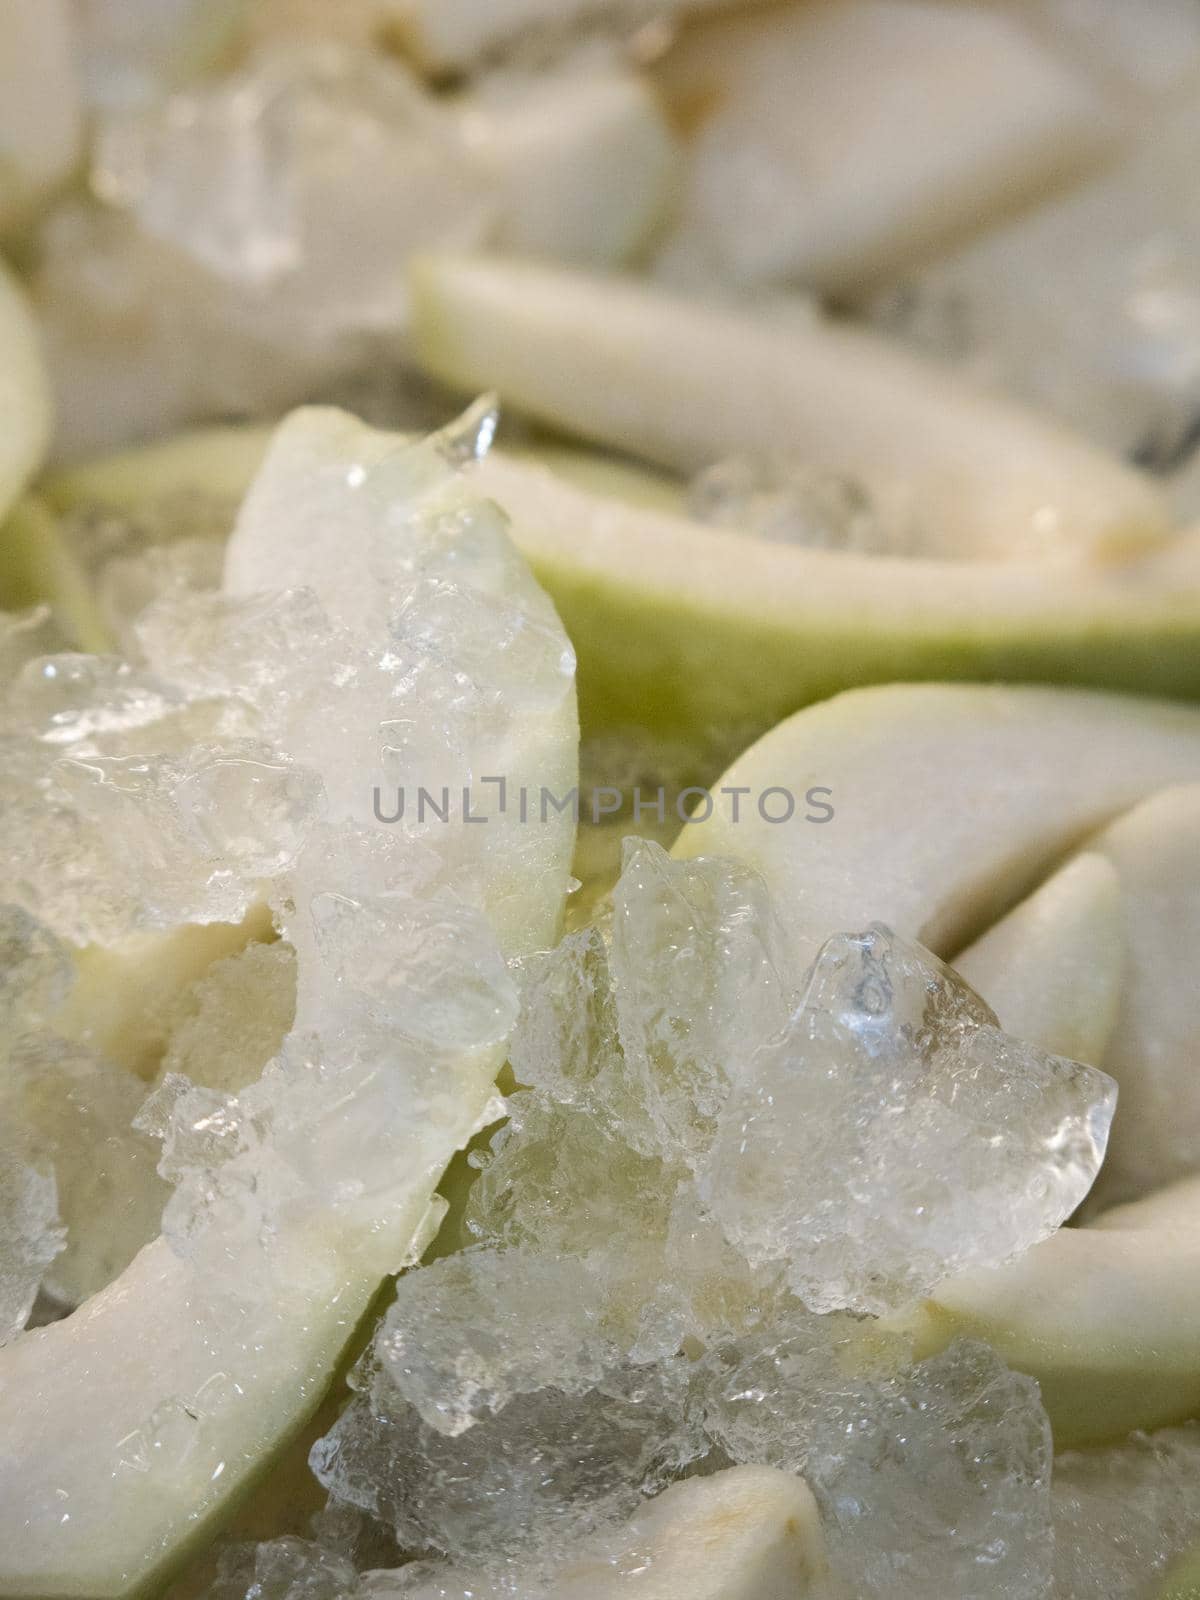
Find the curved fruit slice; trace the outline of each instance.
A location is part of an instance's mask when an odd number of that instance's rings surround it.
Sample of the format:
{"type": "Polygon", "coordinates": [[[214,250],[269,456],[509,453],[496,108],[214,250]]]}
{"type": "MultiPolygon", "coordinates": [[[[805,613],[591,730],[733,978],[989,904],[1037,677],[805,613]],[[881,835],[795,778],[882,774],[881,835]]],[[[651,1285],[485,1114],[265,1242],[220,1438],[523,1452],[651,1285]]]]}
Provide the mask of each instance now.
{"type": "Polygon", "coordinates": [[[68,178],[82,150],[83,112],[78,79],[72,10],[68,0],[40,0],[33,6],[22,0],[0,0],[0,203],[0,228],[7,231],[22,225],[45,197],[68,178]]]}
{"type": "Polygon", "coordinates": [[[1031,35],[1022,17],[919,0],[820,0],[705,23],[684,33],[657,68],[671,104],[701,109],[676,249],[693,250],[735,281],[800,283],[835,294],[853,293],[909,266],[1093,166],[1113,147],[1113,117],[1086,77],[1031,35]]]}
{"type": "Polygon", "coordinates": [[[1158,1190],[1139,1200],[1120,1205],[1102,1213],[1088,1224],[1091,1228],[1125,1231],[1140,1231],[1153,1230],[1195,1232],[1200,1230],[1200,1177],[1189,1177],[1158,1190]]]}
{"type": "MultiPolygon", "coordinates": [[[[870,558],[769,544],[667,514],[681,503],[677,488],[601,456],[539,448],[512,460],[500,451],[478,465],[479,487],[511,513],[514,537],[555,603],[580,657],[580,705],[588,729],[638,724],[691,738],[710,727],[765,728],[809,703],[856,684],[919,678],[1057,681],[1192,697],[1200,695],[1200,539],[1193,562],[1159,573],[1158,560],[1118,572],[1051,572],[1010,563],[982,565],[870,558]]],[[[242,491],[266,443],[262,430],[217,429],[98,459],[47,479],[44,494],[62,511],[99,504],[121,510],[208,490],[228,499],[242,491]]]]}
{"type": "MultiPolygon", "coordinates": [[[[514,819],[493,815],[491,829],[429,824],[411,843],[415,903],[397,883],[389,906],[413,905],[414,925],[380,951],[370,897],[389,886],[380,866],[408,847],[351,822],[298,872],[316,931],[298,951],[301,997],[289,1055],[254,1103],[276,1131],[213,1172],[200,1165],[200,1227],[147,1246],[117,1280],[66,1320],[27,1334],[0,1352],[0,1400],[6,1445],[0,1463],[0,1595],[108,1600],[155,1586],[221,1520],[313,1411],[382,1277],[424,1250],[444,1208],[433,1191],[450,1157],[490,1115],[493,1078],[505,1059],[506,977],[481,968],[480,917],[490,929],[485,965],[552,940],[567,887],[572,832],[565,821],[517,833],[514,819]],[[386,1032],[390,1077],[377,1059],[391,1003],[408,1004],[407,1022],[427,1044],[404,1051],[401,1034],[386,1032]],[[398,990],[394,962],[413,978],[398,990]]],[[[443,673],[481,671],[481,650],[519,712],[497,694],[485,718],[451,724],[470,733],[465,768],[505,773],[510,785],[571,787],[577,738],[567,645],[547,603],[505,541],[495,512],[472,498],[433,444],[408,451],[336,413],[311,412],[285,424],[238,522],[226,586],[267,567],[276,585],[299,560],[330,616],[356,626],[347,572],[358,575],[359,634],[387,618],[391,581],[435,636],[411,645],[432,701],[410,708],[436,750],[447,710],[443,673]],[[506,621],[523,641],[501,676],[506,621]],[[429,577],[405,590],[403,574],[430,562],[429,577]],[[454,584],[434,578],[451,565],[454,584]]],[[[335,821],[371,808],[355,774],[337,770],[342,729],[303,723],[295,755],[318,763],[335,821]]],[[[372,719],[366,745],[376,740],[374,687],[344,709],[372,719]]],[[[298,633],[283,659],[305,658],[298,633]]]]}
{"type": "MultiPolygon", "coordinates": [[[[7,512],[42,461],[49,444],[53,420],[51,395],[35,323],[24,295],[10,271],[0,261],[0,517],[7,512]]],[[[0,533],[0,548],[5,536],[0,533]]]]}
{"type": "Polygon", "coordinates": [[[1101,1063],[1117,1017],[1124,955],[1121,927],[1120,884],[1113,866],[1101,856],[1089,853],[1076,857],[954,960],[955,968],[995,1011],[1003,1029],[1052,1054],[1094,1064],[1101,1063]]]}
{"type": "Polygon", "coordinates": [[[1118,1081],[1120,1096],[1106,1160],[1091,1202],[1109,1204],[1138,1196],[1200,1168],[1200,1079],[1197,1074],[1197,1042],[1200,1037],[1200,997],[1196,988],[1194,954],[1200,941],[1200,787],[1177,788],[1147,800],[1088,844],[1112,863],[1120,883],[1122,936],[1127,954],[1121,999],[1113,1035],[1101,1065],[1118,1081]]]}
{"type": "Polygon", "coordinates": [[[60,512],[97,507],[127,511],[179,496],[202,494],[239,503],[262,463],[276,429],[269,426],[236,425],[193,430],[159,441],[100,456],[52,471],[40,483],[39,492],[51,507],[60,512]]]}
{"type": "Polygon", "coordinates": [[[809,960],[830,933],[880,920],[949,960],[1038,881],[1082,837],[1150,793],[1200,771],[1200,711],[1163,703],[1061,690],[958,685],[893,686],[854,691],[802,712],[772,731],[736,761],[716,786],[712,818],[683,828],[676,856],[727,855],[747,862],[763,874],[802,959],[809,960]],[[822,788],[835,816],[823,825],[805,822],[805,794],[822,788]],[[794,816],[780,824],[785,798],[765,792],[784,788],[794,799],[794,816]],[[733,788],[742,789],[739,821],[733,815],[733,788]]]}
{"type": "Polygon", "coordinates": [[[416,351],[431,373],[469,390],[491,389],[543,421],[686,473],[733,454],[781,451],[818,468],[851,475],[869,489],[885,522],[914,531],[921,554],[999,560],[1104,557],[1126,553],[1162,540],[1170,519],[1151,482],[1050,421],[977,390],[956,376],[866,332],[820,320],[782,319],[674,295],[651,285],[507,259],[448,255],[421,258],[411,271],[416,351]]]}
{"type": "Polygon", "coordinates": [[[1158,576],[1153,563],[1116,571],[1051,571],[1030,566],[880,559],[770,544],[582,491],[550,472],[496,455],[478,466],[480,488],[510,511],[523,552],[553,598],[579,654],[581,707],[586,726],[649,725],[666,732],[689,734],[715,726],[770,726],[802,706],[856,684],[919,678],[1057,681],[1185,696],[1200,694],[1200,567],[1158,576]]]}
{"type": "Polygon", "coordinates": [[[102,654],[112,648],[111,633],[90,590],[82,566],[61,531],[54,516],[38,496],[26,495],[15,505],[0,531],[0,552],[3,556],[3,568],[0,574],[0,603],[10,611],[43,602],[48,603],[61,633],[81,650],[102,654]]]}
{"type": "Polygon", "coordinates": [[[941,1285],[917,1321],[918,1353],[929,1354],[961,1336],[985,1339],[1013,1367],[1038,1379],[1058,1448],[1112,1441],[1138,1428],[1151,1429],[1200,1415],[1200,1228],[1189,1234],[1159,1226],[1134,1231],[1064,1228],[1006,1267],[962,1275],[941,1285]]]}

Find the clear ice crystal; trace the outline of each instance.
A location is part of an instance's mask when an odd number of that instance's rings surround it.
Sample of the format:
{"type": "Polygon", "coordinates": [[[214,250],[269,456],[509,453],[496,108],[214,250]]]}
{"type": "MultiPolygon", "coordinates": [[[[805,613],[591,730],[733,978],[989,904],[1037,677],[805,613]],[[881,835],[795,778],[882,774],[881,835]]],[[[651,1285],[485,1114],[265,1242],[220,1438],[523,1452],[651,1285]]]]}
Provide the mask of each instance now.
{"type": "Polygon", "coordinates": [[[703,1431],[690,1396],[692,1369],[686,1360],[643,1367],[626,1364],[609,1371],[595,1386],[574,1395],[552,1386],[513,1397],[498,1414],[452,1436],[429,1427],[396,1392],[388,1374],[377,1368],[365,1375],[364,1389],[313,1451],[309,1463],[331,1494],[363,1509],[392,1528],[402,1548],[448,1555],[454,1560],[496,1571],[509,1561],[552,1562],[565,1540],[582,1536],[608,1520],[633,1513],[644,1494],[656,1492],[706,1451],[703,1431]]]}
{"type": "Polygon", "coordinates": [[[938,959],[878,925],[862,935],[840,935],[827,942],[815,961],[802,1002],[782,1033],[758,1046],[720,1115],[718,1135],[702,1176],[701,1191],[730,1238],[753,1263],[784,1261],[793,1290],[816,1311],[847,1309],[880,1314],[911,1304],[956,1270],[1002,1263],[1053,1232],[1084,1198],[1100,1167],[1116,1098],[1113,1082],[1097,1069],[1042,1054],[1003,1034],[983,1002],[938,959]]]}
{"type": "Polygon", "coordinates": [[[673,861],[653,841],[628,841],[622,875],[615,891],[611,957],[621,1042],[630,1071],[638,1078],[663,1149],[693,1166],[704,1159],[731,1088],[744,1076],[754,1041],[770,1039],[786,1022],[789,1006],[789,956],[761,879],[752,870],[725,860],[673,861]]]}
{"type": "Polygon", "coordinates": [[[27,1164],[5,1146],[0,1145],[0,1347],[9,1342],[24,1328],[46,1271],[63,1248],[64,1234],[59,1222],[54,1177],[27,1164]]]}
{"type": "Polygon", "coordinates": [[[889,526],[863,486],[851,478],[814,467],[809,463],[778,454],[758,457],[740,456],[714,463],[695,478],[688,489],[688,511],[696,520],[767,542],[872,555],[902,555],[910,553],[914,541],[910,529],[889,526]]]}
{"type": "Polygon", "coordinates": [[[348,1600],[359,1592],[356,1569],[349,1560],[313,1541],[289,1536],[252,1546],[236,1545],[222,1552],[216,1580],[207,1593],[206,1600],[348,1600]]]}
{"type": "Polygon", "coordinates": [[[1195,1423],[1150,1434],[1135,1433],[1124,1443],[1101,1449],[1065,1452],[1055,1460],[1052,1497],[1055,1539],[1055,1600],[1154,1600],[1169,1564],[1200,1541],[1200,1499],[1195,1491],[1200,1471],[1200,1425],[1195,1423]]]}
{"type": "Polygon", "coordinates": [[[961,1342],[898,1377],[864,1387],[853,1399],[829,1405],[815,1428],[807,1459],[807,1475],[822,1511],[832,1563],[853,1593],[885,1600],[926,1600],[933,1594],[975,1600],[1049,1600],[1053,1548],[1050,1512],[1051,1435],[1036,1382],[1008,1370],[988,1346],[961,1342]]]}
{"type": "Polygon", "coordinates": [[[294,947],[282,941],[271,944],[252,943],[241,952],[214,963],[186,996],[171,1028],[161,1069],[162,1080],[174,1073],[203,1088],[234,1095],[256,1080],[280,1048],[295,1018],[297,967],[294,947]]]}

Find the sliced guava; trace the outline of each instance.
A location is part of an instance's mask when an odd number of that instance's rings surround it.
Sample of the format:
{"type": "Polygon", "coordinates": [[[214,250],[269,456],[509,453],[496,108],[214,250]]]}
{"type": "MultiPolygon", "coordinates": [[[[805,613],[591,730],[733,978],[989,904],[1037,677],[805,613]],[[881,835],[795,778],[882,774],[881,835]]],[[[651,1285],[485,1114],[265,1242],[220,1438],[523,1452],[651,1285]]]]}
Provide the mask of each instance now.
{"type": "Polygon", "coordinates": [[[55,622],[65,638],[82,650],[99,654],[112,649],[112,634],[90,589],[83,565],[63,535],[55,516],[38,496],[26,495],[16,503],[0,530],[0,552],[4,558],[0,576],[0,602],[6,610],[16,610],[44,602],[50,606],[55,622]]]}
{"type": "Polygon", "coordinates": [[[668,244],[669,258],[682,251],[734,281],[800,283],[842,296],[898,272],[1092,167],[1113,149],[1116,122],[1106,101],[1060,50],[1048,49],[1025,28],[1023,17],[981,7],[932,4],[925,0],[822,0],[709,20],[685,31],[657,68],[670,103],[697,123],[677,234],[668,244]]]}
{"type": "Polygon", "coordinates": [[[730,455],[783,452],[814,468],[847,475],[865,486],[883,523],[904,530],[906,542],[922,555],[998,560],[1116,557],[1161,542],[1170,527],[1164,500],[1150,480],[1051,421],[975,388],[960,377],[867,332],[812,316],[786,318],[674,294],[653,285],[512,259],[444,254],[417,259],[411,273],[415,347],[422,362],[438,378],[473,391],[491,389],[540,420],[671,469],[690,473],[730,455]]]}
{"type": "Polygon", "coordinates": [[[1161,702],[1048,688],[900,684],[849,692],[791,717],[744,753],[713,787],[712,816],[685,826],[673,853],[680,857],[728,854],[762,872],[801,956],[808,960],[831,933],[880,920],[950,960],[1017,902],[1082,838],[1147,795],[1200,772],[1200,710],[1161,702]],[[834,815],[821,822],[804,820],[824,813],[804,800],[815,789],[834,815]],[[741,789],[737,822],[733,816],[734,789],[741,789]]]}
{"type": "MultiPolygon", "coordinates": [[[[491,964],[553,940],[568,883],[572,828],[566,816],[519,830],[515,806],[483,828],[431,823],[412,842],[414,883],[429,883],[424,930],[403,952],[428,1008],[413,1021],[433,1030],[428,1050],[393,1039],[390,1073],[357,1071],[373,1059],[343,1016],[359,1016],[369,1044],[372,1013],[339,1011],[342,981],[308,941],[297,957],[322,973],[293,1032],[291,1060],[259,1094],[259,1116],[272,1111],[265,1093],[303,1095],[300,1122],[283,1119],[278,1147],[249,1130],[235,1185],[201,1163],[197,1216],[145,1248],[119,1278],[65,1320],[22,1336],[0,1352],[0,1404],[6,1444],[0,1464],[0,1595],[108,1600],[153,1589],[214,1530],[311,1414],[384,1276],[421,1254],[445,1209],[434,1190],[452,1154],[495,1114],[491,1085],[506,1053],[488,983],[509,980],[478,969],[480,926],[490,928],[491,964]],[[438,1024],[455,993],[467,1009],[436,1053],[438,1024]],[[372,1143],[388,1117],[399,1142],[372,1143]],[[270,1221],[266,1247],[255,1197],[270,1221]],[[317,1006],[322,994],[335,1013],[327,1022],[317,1006]],[[310,1185],[298,1193],[287,1185],[306,1173],[310,1185]]],[[[439,749],[448,691],[491,663],[501,689],[458,759],[504,775],[511,787],[568,789],[574,780],[577,732],[567,643],[496,517],[452,471],[439,442],[411,451],[337,413],[311,412],[285,423],[244,508],[230,550],[228,590],[241,596],[259,571],[272,584],[307,580],[329,614],[354,627],[356,597],[364,630],[387,619],[386,574],[431,570],[417,581],[417,616],[442,620],[436,640],[410,644],[430,686],[426,748],[439,749]],[[494,636],[507,620],[515,632],[502,676],[494,636]],[[390,561],[380,590],[378,559],[385,549],[390,561]]],[[[354,813],[310,869],[345,884],[345,895],[320,891],[311,903],[318,939],[342,940],[355,897],[374,892],[385,843],[353,819],[370,800],[336,764],[338,728],[311,727],[309,739],[332,797],[340,776],[354,813]]],[[[342,946],[346,983],[386,982],[390,947],[370,943],[368,913],[356,947],[342,946]]]]}
{"type": "Polygon", "coordinates": [[[1004,1030],[1052,1054],[1094,1064],[1101,1062],[1116,1022],[1124,958],[1119,880],[1112,864],[1099,854],[1085,853],[1073,859],[955,959],[955,968],[995,1011],[1004,1030]]]}
{"type": "Polygon", "coordinates": [[[1180,787],[1149,798],[1088,844],[1112,864],[1120,884],[1121,937],[1126,951],[1121,997],[1112,1037],[1101,1064],[1119,1084],[1119,1102],[1105,1163],[1090,1203],[1103,1205],[1131,1199],[1200,1169],[1200,1082],[1197,1078],[1197,1042],[1200,1037],[1200,999],[1195,980],[1194,953],[1200,940],[1200,787],[1180,787]]]}
{"type": "Polygon", "coordinates": [[[1064,1228],[1006,1267],[963,1274],[941,1285],[916,1320],[919,1352],[924,1356],[962,1336],[987,1340],[1009,1365],[1038,1379],[1058,1449],[1109,1442],[1137,1429],[1153,1429],[1200,1415],[1200,1232],[1167,1227],[1159,1219],[1154,1226],[1135,1230],[1064,1228]]]}
{"type": "MultiPolygon", "coordinates": [[[[1200,696],[1200,540],[1181,540],[1161,572],[1158,557],[1118,571],[1052,571],[1010,563],[977,564],[881,559],[770,544],[668,514],[682,504],[676,486],[603,456],[538,446],[514,459],[498,451],[478,466],[479,488],[511,513],[517,542],[555,603],[579,654],[581,710],[588,729],[637,725],[688,738],[711,728],[765,729],[808,703],[855,684],[911,679],[975,678],[1074,683],[1188,697],[1200,696]]],[[[265,446],[263,430],[206,430],[83,464],[46,481],[45,496],[64,512],[94,505],[125,510],[211,490],[228,499],[239,493],[265,446]]]]}
{"type": "MultiPolygon", "coordinates": [[[[53,423],[51,393],[34,318],[22,289],[7,267],[0,261],[0,517],[8,511],[43,460],[49,445],[53,423]]],[[[0,550],[4,547],[6,535],[0,531],[0,550]]]]}
{"type": "MultiPolygon", "coordinates": [[[[10,231],[28,222],[39,206],[69,176],[82,153],[83,110],[73,9],[68,0],[0,0],[0,77],[4,91],[0,98],[0,230],[10,231]]],[[[7,381],[10,358],[5,348],[3,364],[7,381]]]]}
{"type": "Polygon", "coordinates": [[[1181,1179],[1158,1189],[1138,1200],[1115,1206],[1089,1221],[1089,1226],[1094,1228],[1127,1231],[1157,1230],[1195,1232],[1200,1230],[1200,1176],[1181,1179]]]}

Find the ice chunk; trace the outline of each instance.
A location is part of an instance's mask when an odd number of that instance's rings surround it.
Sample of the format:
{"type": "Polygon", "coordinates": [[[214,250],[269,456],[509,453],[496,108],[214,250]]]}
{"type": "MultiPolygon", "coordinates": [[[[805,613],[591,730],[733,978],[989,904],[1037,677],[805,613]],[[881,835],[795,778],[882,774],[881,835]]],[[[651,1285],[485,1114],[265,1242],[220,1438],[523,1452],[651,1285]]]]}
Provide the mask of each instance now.
{"type": "Polygon", "coordinates": [[[812,1309],[882,1313],[914,1301],[955,1270],[1004,1262],[1055,1230],[1084,1198],[1100,1167],[1115,1103],[1115,1087],[1105,1073],[1036,1051],[1000,1033],[992,1013],[963,982],[932,955],[878,925],[862,935],[841,935],[827,942],[815,960],[803,1001],[783,1033],[758,1045],[720,1113],[717,1139],[702,1176],[702,1192],[726,1231],[752,1263],[785,1260],[790,1284],[812,1309]]]}
{"type": "Polygon", "coordinates": [[[0,1346],[8,1342],[24,1328],[45,1272],[63,1247],[64,1235],[58,1223],[55,1184],[51,1176],[25,1164],[8,1148],[0,1145],[0,1346]]]}
{"type": "Polygon", "coordinates": [[[761,879],[753,871],[733,862],[709,858],[675,863],[652,841],[628,841],[622,876],[615,891],[611,957],[622,1045],[631,1071],[639,1080],[664,1150],[693,1164],[704,1156],[730,1089],[744,1074],[754,1044],[771,1038],[787,1019],[790,996],[789,954],[761,879]]]}
{"type": "Polygon", "coordinates": [[[0,904],[0,1045],[7,1047],[23,1034],[55,1015],[66,1000],[72,978],[70,957],[62,944],[52,932],[20,906],[0,904]]]}
{"type": "Polygon", "coordinates": [[[613,1263],[514,1250],[474,1249],[448,1257],[403,1278],[374,1344],[375,1356],[398,1394],[414,1406],[428,1426],[451,1437],[502,1411],[514,1396],[552,1387],[575,1394],[597,1384],[622,1354],[616,1330],[605,1325],[613,1263]]]}
{"type": "Polygon", "coordinates": [[[1053,1486],[1055,1546],[1055,1596],[1070,1600],[1155,1600],[1167,1565],[1200,1539],[1200,1500],[1195,1492],[1200,1466],[1200,1424],[1135,1435],[1126,1442],[1106,1449],[1066,1452],[1055,1460],[1053,1486]]]}
{"type": "Polygon", "coordinates": [[[852,1594],[891,1600],[922,1600],[932,1593],[960,1600],[1019,1600],[1047,1594],[1051,1553],[1049,1530],[1050,1430],[1034,1381],[1011,1373],[986,1346],[960,1342],[935,1359],[907,1368],[903,1340],[839,1316],[819,1317],[797,1308],[726,1354],[727,1371],[715,1365],[707,1426],[732,1460],[769,1464],[805,1475],[818,1499],[835,1569],[852,1594]]]}
{"type": "Polygon", "coordinates": [[[687,510],[699,521],[770,542],[877,555],[903,555],[911,551],[916,536],[895,516],[886,522],[865,487],[854,480],[784,456],[730,458],[705,469],[690,485],[687,510]]]}
{"type": "Polygon", "coordinates": [[[682,1359],[672,1365],[620,1366],[583,1393],[570,1394],[551,1387],[512,1398],[501,1412],[452,1437],[430,1427],[396,1393],[387,1374],[378,1368],[366,1375],[364,1390],[312,1452],[311,1463],[320,1481],[336,1496],[364,1509],[393,1528],[402,1547],[443,1553],[458,1561],[497,1570],[507,1562],[550,1563],[567,1539],[583,1536],[612,1518],[631,1515],[643,1495],[657,1491],[706,1450],[703,1434],[689,1396],[691,1365],[682,1359]]]}
{"type": "Polygon", "coordinates": [[[222,1552],[217,1579],[207,1594],[207,1600],[348,1600],[359,1591],[355,1566],[345,1558],[309,1540],[290,1536],[250,1546],[237,1546],[222,1552]]]}
{"type": "Polygon", "coordinates": [[[235,1094],[256,1080],[280,1047],[293,1022],[296,1000],[296,961],[294,949],[285,942],[270,944],[251,943],[245,950],[215,963],[190,991],[173,1026],[163,1060],[162,1077],[175,1073],[202,1087],[235,1094]]]}
{"type": "Polygon", "coordinates": [[[18,613],[0,612],[0,690],[4,689],[26,663],[38,657],[54,654],[64,648],[64,642],[48,606],[43,605],[18,613]]]}
{"type": "Polygon", "coordinates": [[[48,1295],[66,1306],[76,1306],[112,1280],[157,1233],[168,1189],[155,1174],[156,1150],[153,1142],[132,1126],[145,1096],[145,1086],[137,1077],[77,1045],[43,1034],[27,1037],[15,1048],[0,1080],[0,1116],[25,1161],[56,1178],[58,1212],[65,1227],[65,1247],[48,1268],[43,1282],[48,1295]]]}
{"type": "Polygon", "coordinates": [[[1034,1380],[1008,1371],[988,1346],[961,1343],[899,1378],[866,1387],[854,1404],[828,1408],[808,1455],[808,1477],[823,1513],[832,1562],[852,1593],[896,1600],[925,1600],[934,1593],[959,1600],[1032,1600],[1049,1595],[1053,1544],[1050,1523],[1051,1430],[1034,1380]]]}

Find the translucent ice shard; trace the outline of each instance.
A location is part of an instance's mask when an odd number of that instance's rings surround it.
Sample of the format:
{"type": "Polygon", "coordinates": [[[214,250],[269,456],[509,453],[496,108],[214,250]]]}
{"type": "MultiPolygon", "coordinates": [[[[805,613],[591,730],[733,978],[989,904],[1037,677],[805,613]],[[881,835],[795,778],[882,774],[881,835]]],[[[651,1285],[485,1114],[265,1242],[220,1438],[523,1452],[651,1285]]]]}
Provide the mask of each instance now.
{"type": "Polygon", "coordinates": [[[1084,1198],[1100,1166],[1115,1103],[1115,1085],[1098,1070],[1042,1054],[1002,1034],[982,1000],[935,958],[878,926],[861,935],[841,935],[827,942],[814,964],[802,1003],[780,1035],[759,1045],[721,1111],[717,1138],[702,1176],[702,1192],[728,1234],[752,1262],[785,1261],[790,1286],[814,1310],[850,1309],[878,1314],[914,1301],[954,1270],[1005,1261],[1054,1231],[1084,1198]]]}
{"type": "Polygon", "coordinates": [[[0,1147],[0,1347],[10,1341],[24,1328],[46,1270],[63,1248],[63,1232],[58,1222],[55,1186],[51,1176],[23,1163],[7,1147],[0,1147]]]}
{"type": "Polygon", "coordinates": [[[1127,1442],[1110,1448],[1062,1453],[1054,1463],[1055,1595],[1070,1600],[1085,1596],[1099,1600],[1154,1600],[1168,1564],[1200,1539],[1200,1504],[1195,1493],[1200,1466],[1200,1427],[1194,1424],[1151,1434],[1134,1433],[1127,1442]]]}
{"type": "Polygon", "coordinates": [[[790,988],[787,951],[761,879],[752,870],[724,860],[672,861],[660,847],[648,841],[627,842],[623,873],[615,892],[611,958],[622,1045],[631,1070],[638,1077],[663,1148],[672,1156],[694,1163],[703,1156],[731,1087],[744,1076],[753,1043],[770,1038],[786,1021],[790,988]]]}

